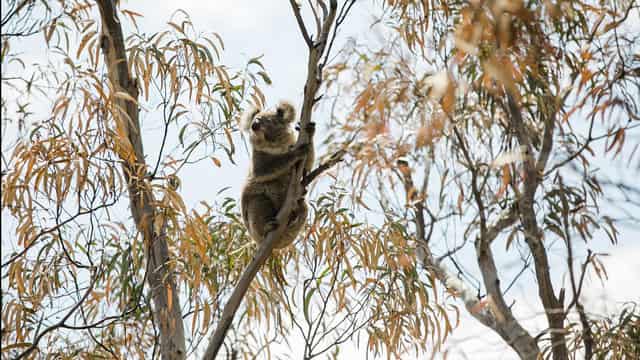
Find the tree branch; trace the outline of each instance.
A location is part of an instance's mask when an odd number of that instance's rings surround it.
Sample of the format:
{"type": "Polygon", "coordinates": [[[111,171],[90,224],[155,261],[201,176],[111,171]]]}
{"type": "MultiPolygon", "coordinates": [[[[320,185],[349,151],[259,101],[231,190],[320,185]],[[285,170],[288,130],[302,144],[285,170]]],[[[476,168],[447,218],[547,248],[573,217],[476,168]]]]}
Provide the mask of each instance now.
{"type": "MultiPolygon", "coordinates": [[[[557,297],[554,292],[550,274],[550,269],[547,252],[542,241],[542,233],[538,225],[533,205],[535,193],[540,182],[544,169],[537,166],[544,166],[548,155],[541,154],[539,163],[537,165],[533,158],[531,142],[525,128],[520,109],[512,94],[507,93],[507,111],[516,130],[516,136],[521,146],[525,146],[526,152],[523,164],[525,172],[522,194],[518,202],[518,206],[524,231],[525,240],[533,256],[535,272],[538,285],[538,293],[544,307],[551,334],[553,358],[557,360],[563,360],[568,358],[568,352],[566,344],[564,324],[564,310],[562,300],[557,297]]],[[[552,129],[554,122],[552,117],[551,121],[547,121],[544,137],[543,150],[550,151],[552,146],[553,133],[552,129]]]]}
{"type": "MultiPolygon", "coordinates": [[[[576,282],[575,272],[573,266],[574,259],[573,252],[573,246],[571,238],[569,217],[570,207],[566,195],[562,192],[560,192],[561,202],[562,207],[561,209],[564,238],[567,249],[567,264],[569,273],[569,277],[573,298],[567,309],[567,313],[575,303],[582,328],[582,340],[585,350],[584,360],[589,360],[592,358],[594,341],[588,317],[580,300],[581,291],[576,282]]],[[[562,186],[562,180],[560,177],[560,183],[562,186]]]]}
{"type": "Polygon", "coordinates": [[[342,161],[344,155],[346,154],[346,150],[340,150],[331,156],[331,158],[325,162],[321,164],[304,177],[302,183],[303,187],[306,188],[311,182],[325,171],[332,167],[339,162],[342,161]]]}
{"type": "Polygon", "coordinates": [[[308,33],[308,31],[305,25],[300,12],[300,7],[296,2],[295,0],[289,0],[291,6],[295,16],[297,23],[305,42],[310,49],[313,45],[312,41],[308,33]]]}
{"type": "Polygon", "coordinates": [[[314,18],[316,26],[316,32],[319,33],[321,32],[321,20],[315,7],[312,2],[312,0],[307,0],[307,2],[312,11],[314,18]]]}
{"type": "MultiPolygon", "coordinates": [[[[291,180],[283,207],[279,211],[276,218],[278,225],[276,229],[268,233],[264,240],[260,245],[254,257],[243,273],[223,310],[222,316],[210,340],[203,358],[207,360],[214,360],[222,346],[228,330],[250,284],[260,268],[271,254],[277,241],[284,231],[293,208],[304,192],[303,185],[307,184],[323,171],[339,161],[341,157],[331,160],[316,169],[303,180],[303,169],[304,159],[296,166],[291,180]]],[[[327,37],[334,21],[337,7],[337,0],[331,0],[329,14],[323,18],[322,31],[318,36],[319,42],[312,44],[299,12],[299,8],[294,1],[290,0],[294,13],[303,36],[309,48],[308,71],[304,94],[303,104],[300,117],[300,129],[307,129],[311,120],[312,108],[316,101],[316,95],[321,82],[322,65],[319,61],[325,49],[327,37]]],[[[309,132],[301,131],[298,137],[296,146],[312,143],[309,132]]]]}
{"type": "Polygon", "coordinates": [[[216,357],[224,341],[227,332],[232,322],[236,312],[257,272],[271,254],[277,241],[283,234],[288,223],[288,219],[296,201],[300,196],[300,189],[299,180],[302,175],[302,167],[300,163],[296,169],[295,174],[298,176],[292,176],[289,186],[285,202],[283,206],[278,213],[276,219],[278,226],[276,229],[268,233],[264,240],[260,245],[254,257],[243,273],[223,310],[221,318],[214,332],[208,345],[203,359],[212,360],[216,357]]]}
{"type": "Polygon", "coordinates": [[[505,302],[499,284],[495,262],[489,246],[501,232],[516,222],[517,218],[515,211],[512,207],[499,216],[495,223],[486,226],[476,241],[476,247],[478,254],[478,260],[485,286],[489,295],[487,299],[483,300],[478,299],[473,289],[443,264],[441,260],[434,258],[425,235],[426,224],[424,220],[424,196],[418,196],[415,190],[410,169],[406,161],[401,160],[397,163],[401,174],[406,193],[408,194],[410,203],[414,204],[417,239],[417,255],[425,270],[434,275],[445,287],[448,291],[461,299],[464,303],[468,313],[484,325],[492,329],[497,333],[524,359],[535,360],[540,353],[536,341],[518,322],[505,302]]]}

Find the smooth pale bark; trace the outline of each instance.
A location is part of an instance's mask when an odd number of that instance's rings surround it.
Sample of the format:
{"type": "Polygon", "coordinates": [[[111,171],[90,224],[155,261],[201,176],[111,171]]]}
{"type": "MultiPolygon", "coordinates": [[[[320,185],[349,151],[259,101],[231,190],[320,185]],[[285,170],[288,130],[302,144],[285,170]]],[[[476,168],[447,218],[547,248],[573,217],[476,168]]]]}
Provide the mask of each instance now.
{"type": "Polygon", "coordinates": [[[525,240],[533,257],[539,297],[544,307],[552,343],[553,360],[564,360],[569,358],[566,340],[566,331],[564,327],[565,312],[563,295],[556,296],[551,279],[548,255],[543,242],[544,236],[538,224],[534,207],[534,199],[539,183],[553,146],[553,133],[555,126],[555,111],[544,115],[545,129],[544,131],[541,150],[537,162],[534,158],[532,145],[524,125],[520,110],[515,99],[511,94],[507,94],[507,110],[516,131],[516,136],[521,146],[525,147],[526,151],[524,161],[525,177],[523,187],[523,194],[518,201],[521,223],[524,229],[525,240]]]}

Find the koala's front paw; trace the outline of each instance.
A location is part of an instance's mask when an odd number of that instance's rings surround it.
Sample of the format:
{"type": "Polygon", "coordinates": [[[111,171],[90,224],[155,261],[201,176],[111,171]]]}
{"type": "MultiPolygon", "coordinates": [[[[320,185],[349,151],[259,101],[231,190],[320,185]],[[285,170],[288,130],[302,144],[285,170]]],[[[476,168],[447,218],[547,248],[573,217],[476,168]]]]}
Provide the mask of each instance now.
{"type": "Polygon", "coordinates": [[[269,233],[277,229],[278,225],[278,223],[276,219],[271,219],[266,222],[264,229],[264,236],[265,236],[269,233]]]}
{"type": "Polygon", "coordinates": [[[316,126],[315,122],[309,122],[308,126],[305,129],[307,133],[311,136],[312,136],[315,134],[316,126]]]}
{"type": "MultiPolygon", "coordinates": [[[[315,133],[316,126],[315,122],[310,122],[306,128],[305,129],[306,132],[311,136],[313,136],[315,133]]],[[[296,132],[297,131],[300,131],[301,127],[299,122],[295,127],[296,132]]]]}

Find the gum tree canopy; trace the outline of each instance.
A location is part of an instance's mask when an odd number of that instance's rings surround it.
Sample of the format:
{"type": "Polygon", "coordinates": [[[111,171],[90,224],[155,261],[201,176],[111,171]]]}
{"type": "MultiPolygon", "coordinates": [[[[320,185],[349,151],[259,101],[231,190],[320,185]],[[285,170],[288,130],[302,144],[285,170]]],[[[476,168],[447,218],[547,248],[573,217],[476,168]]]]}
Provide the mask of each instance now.
{"type": "MultiPolygon", "coordinates": [[[[190,358],[341,357],[366,353],[374,357],[411,358],[452,351],[446,339],[478,324],[501,339],[505,352],[523,359],[630,359],[640,357],[640,312],[631,298],[613,314],[602,313],[584,293],[595,280],[608,281],[603,256],[638,233],[640,150],[640,6],[635,0],[597,1],[282,0],[298,40],[289,47],[305,54],[305,78],[296,84],[301,129],[311,121],[317,122],[317,169],[306,175],[297,167],[275,229],[258,248],[250,239],[240,219],[237,199],[224,189],[185,189],[191,169],[226,175],[237,164],[246,166],[245,146],[237,121],[241,109],[275,103],[262,92],[272,82],[261,60],[282,55],[265,53],[236,68],[223,64],[225,44],[213,25],[204,32],[183,10],[167,15],[161,31],[152,33],[140,23],[145,5],[108,0],[84,1],[3,0],[1,45],[2,79],[2,358],[190,358]],[[288,221],[293,203],[306,193],[311,209],[306,227],[293,246],[274,252],[272,247],[288,221]],[[187,206],[182,197],[189,190],[203,197],[196,207],[187,206]],[[367,35],[349,38],[349,30],[367,35]]],[[[243,181],[229,177],[230,186],[243,181]]]]}

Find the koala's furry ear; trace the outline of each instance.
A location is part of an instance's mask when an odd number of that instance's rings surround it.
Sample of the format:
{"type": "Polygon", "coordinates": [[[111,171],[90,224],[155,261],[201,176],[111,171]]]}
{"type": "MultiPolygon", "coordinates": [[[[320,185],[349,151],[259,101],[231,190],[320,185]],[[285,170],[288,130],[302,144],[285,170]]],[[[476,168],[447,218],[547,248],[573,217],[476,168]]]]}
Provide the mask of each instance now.
{"type": "Polygon", "coordinates": [[[251,106],[243,112],[240,116],[240,126],[243,131],[248,131],[250,127],[254,117],[260,112],[260,109],[254,106],[251,106]]]}
{"type": "Polygon", "coordinates": [[[276,109],[277,115],[283,119],[288,123],[290,123],[294,121],[296,116],[296,114],[294,106],[290,103],[286,101],[281,101],[276,109]]]}

